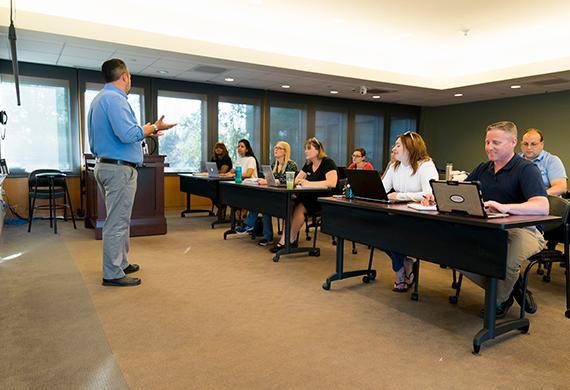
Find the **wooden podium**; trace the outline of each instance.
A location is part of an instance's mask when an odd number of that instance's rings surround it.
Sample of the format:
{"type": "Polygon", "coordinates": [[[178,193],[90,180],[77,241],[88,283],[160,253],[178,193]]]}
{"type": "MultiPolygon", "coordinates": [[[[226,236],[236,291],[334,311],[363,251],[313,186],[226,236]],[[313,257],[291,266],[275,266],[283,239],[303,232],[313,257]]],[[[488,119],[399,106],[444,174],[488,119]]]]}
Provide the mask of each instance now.
{"type": "MultiPolygon", "coordinates": [[[[164,156],[144,155],[143,167],[138,167],[137,191],[135,197],[132,213],[130,228],[130,237],[139,236],[167,234],[167,226],[164,211],[164,156]]],[[[85,228],[95,228],[95,238],[98,240],[102,239],[102,230],[106,217],[106,210],[103,197],[97,186],[94,175],[95,159],[91,154],[85,154],[86,170],[85,186],[86,190],[86,207],[85,228]]]]}

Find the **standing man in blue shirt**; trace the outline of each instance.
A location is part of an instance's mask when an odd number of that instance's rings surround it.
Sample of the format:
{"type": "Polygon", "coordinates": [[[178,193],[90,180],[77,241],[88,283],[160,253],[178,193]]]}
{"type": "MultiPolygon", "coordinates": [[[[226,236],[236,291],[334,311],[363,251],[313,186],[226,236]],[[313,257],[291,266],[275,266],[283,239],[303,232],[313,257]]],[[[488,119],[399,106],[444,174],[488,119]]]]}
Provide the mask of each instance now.
{"type": "Polygon", "coordinates": [[[537,128],[529,128],[522,137],[521,146],[521,156],[528,160],[533,162],[539,169],[541,173],[543,181],[549,195],[559,196],[564,195],[567,191],[567,175],[563,163],[559,157],[544,150],[544,138],[542,133],[537,128]]]}
{"type": "Polygon", "coordinates": [[[141,269],[137,264],[129,264],[127,257],[129,246],[129,231],[132,208],[137,187],[137,172],[136,167],[142,165],[143,157],[141,141],[148,136],[161,136],[162,132],[174,126],[163,122],[164,116],[154,123],[148,123],[143,126],[138,124],[133,110],[127,100],[127,96],[131,89],[131,76],[125,63],[119,59],[112,59],[103,63],[102,72],[106,83],[104,87],[93,100],[88,115],[88,134],[92,152],[97,159],[94,174],[99,188],[104,197],[107,215],[103,230],[103,286],[135,286],[141,284],[141,279],[125,276],[141,269]]]}

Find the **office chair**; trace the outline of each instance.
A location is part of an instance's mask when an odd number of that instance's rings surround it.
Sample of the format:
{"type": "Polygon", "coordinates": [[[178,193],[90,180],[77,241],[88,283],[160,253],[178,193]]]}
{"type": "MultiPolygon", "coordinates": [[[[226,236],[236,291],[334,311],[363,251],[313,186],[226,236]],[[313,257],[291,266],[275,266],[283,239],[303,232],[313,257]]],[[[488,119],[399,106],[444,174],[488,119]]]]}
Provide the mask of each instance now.
{"type": "MultiPolygon", "coordinates": [[[[524,315],[524,301],[528,284],[528,276],[531,269],[535,264],[540,264],[546,267],[548,279],[544,281],[549,281],[552,264],[556,262],[568,264],[569,256],[570,209],[570,201],[556,196],[548,196],[551,215],[559,216],[563,219],[561,223],[545,225],[544,238],[549,241],[558,242],[563,244],[563,250],[561,251],[551,247],[546,248],[529,258],[529,263],[525,269],[523,276],[523,304],[521,308],[521,319],[524,315]]],[[[570,270],[567,266],[565,270],[566,294],[566,307],[565,316],[570,319],[570,270]]]]}
{"type": "Polygon", "coordinates": [[[29,209],[28,228],[28,232],[31,232],[34,210],[49,210],[50,216],[50,228],[54,227],[54,234],[57,234],[57,209],[63,209],[64,213],[63,219],[67,222],[67,210],[69,207],[74,228],[76,230],[76,225],[70,196],[66,181],[66,175],[61,171],[54,169],[39,169],[31,172],[28,178],[28,203],[29,209]],[[49,204],[36,205],[37,199],[47,200],[49,204]],[[63,204],[57,204],[57,198],[63,198],[63,204]]]}

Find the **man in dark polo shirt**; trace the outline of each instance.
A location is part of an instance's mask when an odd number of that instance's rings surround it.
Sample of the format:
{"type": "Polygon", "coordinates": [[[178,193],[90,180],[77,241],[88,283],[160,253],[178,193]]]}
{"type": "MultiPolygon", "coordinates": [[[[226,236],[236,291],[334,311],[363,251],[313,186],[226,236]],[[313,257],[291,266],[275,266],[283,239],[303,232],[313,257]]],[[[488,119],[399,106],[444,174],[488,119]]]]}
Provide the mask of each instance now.
{"type": "MultiPolygon", "coordinates": [[[[489,161],[481,164],[467,177],[467,181],[480,181],[485,206],[489,211],[519,215],[549,215],[549,204],[539,169],[534,164],[515,153],[515,148],[517,144],[517,127],[513,122],[504,121],[490,124],[486,129],[485,148],[489,161]]],[[[497,280],[497,318],[503,318],[513,303],[513,297],[520,305],[522,301],[522,287],[519,274],[522,262],[543,249],[545,244],[541,231],[535,227],[508,229],[509,239],[507,253],[507,267],[505,280],[497,280]]],[[[465,272],[465,275],[485,289],[486,283],[486,278],[480,275],[465,272]]],[[[529,292],[524,310],[532,313],[536,312],[537,307],[529,292]]]]}

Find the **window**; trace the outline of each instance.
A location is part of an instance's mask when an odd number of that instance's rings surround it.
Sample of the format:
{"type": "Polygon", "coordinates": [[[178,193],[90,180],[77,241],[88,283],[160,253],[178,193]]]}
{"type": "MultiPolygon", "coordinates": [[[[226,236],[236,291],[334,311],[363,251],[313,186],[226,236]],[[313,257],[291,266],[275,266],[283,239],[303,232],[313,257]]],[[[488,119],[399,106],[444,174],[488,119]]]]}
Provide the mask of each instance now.
{"type": "Polygon", "coordinates": [[[316,116],[315,135],[322,143],[328,156],[333,159],[338,166],[345,166],[347,162],[347,114],[343,112],[326,111],[316,110],[316,116]]]}
{"type": "Polygon", "coordinates": [[[390,121],[390,148],[394,145],[396,140],[399,135],[404,133],[408,131],[417,131],[417,121],[415,116],[397,115],[392,115],[390,121]]]}
{"type": "Polygon", "coordinates": [[[164,170],[168,172],[189,171],[200,171],[200,162],[205,160],[207,155],[206,144],[206,100],[205,96],[169,91],[158,91],[157,106],[158,117],[165,114],[165,121],[169,123],[178,123],[175,127],[165,132],[165,135],[159,138],[159,153],[166,156],[166,162],[171,165],[164,170]]]}
{"type": "Polygon", "coordinates": [[[69,172],[77,172],[78,138],[77,134],[71,131],[70,102],[69,82],[64,80],[23,77],[20,78],[21,107],[16,105],[15,87],[12,76],[0,75],[0,100],[9,117],[5,139],[1,140],[1,152],[12,174],[25,174],[37,169],[51,168],[69,172]]]}
{"type": "Polygon", "coordinates": [[[259,162],[260,150],[260,112],[259,105],[254,102],[242,102],[227,98],[221,98],[218,107],[218,139],[225,144],[232,161],[236,161],[237,157],[237,147],[239,139],[245,139],[249,141],[254,152],[259,162]]]}
{"type": "MultiPolygon", "coordinates": [[[[89,142],[87,120],[90,107],[93,100],[98,93],[103,88],[104,84],[91,83],[87,83],[84,98],[84,119],[83,121],[85,130],[83,139],[84,153],[91,153],[89,142]]],[[[128,101],[134,111],[138,123],[142,125],[144,124],[144,90],[141,88],[132,88],[128,96],[128,101]]]]}
{"type": "Polygon", "coordinates": [[[300,169],[304,165],[305,161],[303,145],[307,137],[306,124],[306,109],[302,107],[284,106],[270,106],[270,117],[269,158],[270,162],[274,160],[273,153],[273,148],[278,141],[284,141],[290,144],[291,150],[291,159],[295,161],[300,169]]]}
{"type": "Polygon", "coordinates": [[[366,151],[366,157],[367,161],[371,162],[376,170],[381,170],[383,158],[384,132],[384,118],[381,116],[373,115],[355,114],[354,139],[354,148],[364,148],[366,151]]]}

